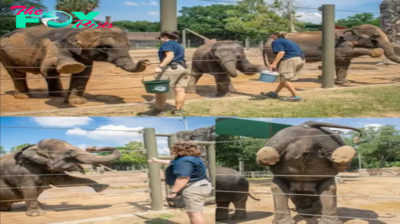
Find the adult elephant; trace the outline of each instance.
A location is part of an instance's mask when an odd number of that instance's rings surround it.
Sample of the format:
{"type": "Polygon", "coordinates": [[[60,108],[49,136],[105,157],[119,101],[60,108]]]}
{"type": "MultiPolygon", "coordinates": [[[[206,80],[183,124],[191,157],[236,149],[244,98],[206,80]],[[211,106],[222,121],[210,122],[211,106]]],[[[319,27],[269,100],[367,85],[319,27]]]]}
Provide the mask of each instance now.
{"type": "Polygon", "coordinates": [[[356,153],[355,149],[346,145],[339,135],[326,127],[332,128],[349,129],[360,133],[357,142],[362,135],[362,131],[352,127],[326,123],[322,123],[309,121],[299,125],[289,127],[280,131],[269,140],[263,148],[258,151],[257,156],[257,163],[264,166],[269,166],[274,175],[271,186],[271,191],[273,194],[275,212],[273,224],[294,224],[295,222],[291,217],[288,205],[289,198],[295,206],[298,213],[305,214],[312,216],[323,216],[318,224],[342,224],[337,215],[337,199],[335,177],[339,172],[347,169],[356,153]]]}
{"type": "Polygon", "coordinates": [[[3,65],[13,80],[15,88],[15,92],[14,97],[20,99],[26,99],[31,97],[26,78],[26,73],[41,74],[46,80],[48,86],[49,96],[60,97],[64,95],[62,84],[59,78],[60,73],[72,74],[69,89],[64,102],[71,104],[85,104],[87,101],[83,96],[92,71],[94,61],[110,62],[126,71],[135,73],[145,71],[147,60],[142,60],[136,63],[131,59],[129,54],[130,44],[126,32],[117,27],[107,28],[71,28],[71,25],[65,28],[54,29],[43,25],[28,28],[18,29],[6,34],[1,37],[0,61],[3,65]]]}
{"type": "Polygon", "coordinates": [[[116,149],[108,147],[96,149],[97,148],[89,148],[84,151],[64,141],[55,139],[44,139],[37,144],[25,147],[20,151],[5,155],[0,158],[0,211],[8,211],[12,210],[12,204],[22,201],[25,201],[27,208],[26,216],[39,216],[44,214],[38,201],[38,197],[43,191],[51,188],[50,185],[58,187],[79,186],[87,186],[92,188],[97,192],[102,192],[110,185],[101,184],[89,179],[70,176],[66,172],[80,171],[83,175],[85,172],[81,164],[99,164],[111,162],[118,159],[121,153],[116,149]],[[104,156],[94,155],[89,152],[101,152],[104,151],[111,151],[111,154],[104,156]]]}
{"type": "Polygon", "coordinates": [[[233,203],[235,207],[235,214],[230,218],[234,220],[245,219],[246,217],[246,203],[249,195],[253,199],[258,201],[260,200],[255,198],[249,193],[249,183],[246,178],[237,171],[233,169],[217,166],[216,167],[216,202],[217,206],[216,211],[216,220],[225,220],[229,218],[229,207],[230,203],[233,203]]]}
{"type": "MultiPolygon", "coordinates": [[[[380,57],[384,54],[389,59],[400,64],[400,57],[395,55],[400,55],[399,49],[395,49],[389,40],[387,35],[378,27],[371,25],[362,25],[347,29],[335,30],[335,46],[336,84],[343,84],[348,83],[346,79],[352,59],[362,56],[380,57]]],[[[322,32],[318,31],[314,32],[308,32],[288,33],[286,38],[296,42],[303,50],[306,56],[306,62],[318,62],[322,60],[322,32]]],[[[265,66],[269,65],[266,57],[271,58],[275,58],[271,46],[272,40],[266,43],[262,54],[265,66]]]]}
{"type": "Polygon", "coordinates": [[[186,93],[196,93],[196,85],[198,81],[204,73],[210,74],[214,76],[217,86],[217,91],[216,96],[224,96],[235,91],[231,83],[231,77],[237,77],[237,70],[247,75],[253,75],[261,71],[265,67],[251,64],[246,57],[244,48],[235,41],[222,41],[210,40],[194,51],[192,62],[191,77],[187,86],[186,93]]]}

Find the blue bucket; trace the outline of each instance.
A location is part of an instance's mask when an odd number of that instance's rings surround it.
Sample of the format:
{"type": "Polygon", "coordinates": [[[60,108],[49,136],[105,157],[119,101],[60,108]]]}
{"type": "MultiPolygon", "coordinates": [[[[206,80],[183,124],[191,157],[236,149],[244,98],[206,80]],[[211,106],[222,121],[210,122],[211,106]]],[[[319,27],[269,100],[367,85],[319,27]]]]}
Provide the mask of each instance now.
{"type": "Polygon", "coordinates": [[[279,73],[275,72],[270,72],[272,71],[263,70],[265,71],[261,71],[259,80],[263,82],[272,83],[274,83],[275,82],[277,77],[278,77],[279,73]]]}

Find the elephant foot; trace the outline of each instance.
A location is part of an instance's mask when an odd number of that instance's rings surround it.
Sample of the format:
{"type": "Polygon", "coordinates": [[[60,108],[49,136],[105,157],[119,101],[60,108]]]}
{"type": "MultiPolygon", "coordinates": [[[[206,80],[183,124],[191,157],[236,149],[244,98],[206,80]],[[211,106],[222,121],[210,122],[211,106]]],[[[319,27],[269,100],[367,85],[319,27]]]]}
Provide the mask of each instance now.
{"type": "Polygon", "coordinates": [[[342,146],[338,148],[332,153],[331,157],[333,161],[336,165],[341,171],[347,168],[347,165],[352,161],[356,154],[356,152],[354,148],[350,146],[342,146]]]}
{"type": "Polygon", "coordinates": [[[11,211],[12,210],[12,206],[11,205],[13,204],[7,203],[0,203],[0,211],[11,211]]]}
{"type": "Polygon", "coordinates": [[[274,218],[273,222],[271,223],[274,224],[293,224],[297,223],[293,220],[293,218],[289,216],[285,216],[281,218],[274,218]]]}
{"type": "Polygon", "coordinates": [[[335,80],[335,84],[340,85],[348,84],[351,83],[347,80],[335,80]]]}
{"type": "Polygon", "coordinates": [[[216,220],[227,220],[229,217],[229,208],[224,209],[218,208],[216,210],[216,215],[215,213],[216,220]]]}
{"type": "Polygon", "coordinates": [[[320,224],[343,224],[342,220],[341,222],[337,217],[324,217],[317,223],[320,224]]]}
{"type": "Polygon", "coordinates": [[[237,220],[246,219],[246,211],[242,210],[240,211],[235,211],[234,215],[230,218],[233,220],[237,220]]]}
{"type": "Polygon", "coordinates": [[[275,165],[280,160],[280,156],[279,154],[274,148],[270,147],[262,147],[257,153],[257,161],[260,165],[267,166],[275,165]]]}
{"type": "Polygon", "coordinates": [[[369,56],[373,58],[378,58],[384,55],[384,50],[380,48],[374,48],[376,49],[372,49],[370,50],[370,54],[369,56]]]}
{"type": "Polygon", "coordinates": [[[32,97],[32,95],[31,94],[19,93],[15,93],[14,96],[14,98],[19,99],[28,99],[32,97]]]}
{"type": "Polygon", "coordinates": [[[72,105],[77,105],[84,104],[88,102],[85,98],[76,96],[72,97],[68,98],[70,99],[65,99],[65,101],[63,102],[68,103],[72,105]]]}
{"type": "Polygon", "coordinates": [[[33,210],[28,210],[26,213],[27,216],[40,216],[45,215],[45,212],[43,210],[39,209],[31,209],[33,210]]]}
{"type": "Polygon", "coordinates": [[[97,184],[93,186],[93,189],[98,193],[99,193],[105,190],[110,186],[106,184],[97,184]]]}
{"type": "Polygon", "coordinates": [[[230,93],[228,92],[226,93],[218,92],[214,95],[217,97],[226,97],[230,96],[230,93]]]}
{"type": "Polygon", "coordinates": [[[59,73],[68,74],[73,74],[80,73],[85,69],[85,65],[82,64],[71,60],[72,61],[67,61],[63,62],[57,66],[57,70],[59,73]]]}

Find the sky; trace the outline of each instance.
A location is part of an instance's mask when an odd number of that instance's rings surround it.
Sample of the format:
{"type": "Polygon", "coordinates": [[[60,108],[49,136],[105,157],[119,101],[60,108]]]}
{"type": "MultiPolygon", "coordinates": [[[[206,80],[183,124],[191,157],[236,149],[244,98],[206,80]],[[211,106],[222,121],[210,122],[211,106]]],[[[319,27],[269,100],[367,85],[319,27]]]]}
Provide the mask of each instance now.
{"type": "MultiPolygon", "coordinates": [[[[84,149],[88,146],[95,146],[99,147],[110,146],[115,147],[124,145],[130,141],[143,141],[142,135],[132,131],[140,130],[143,128],[155,128],[157,134],[170,134],[185,130],[185,126],[182,118],[177,118],[173,117],[167,118],[148,117],[150,118],[122,117],[1,117],[0,141],[0,145],[4,147],[4,150],[8,151],[15,146],[26,143],[37,144],[41,139],[53,138],[63,140],[77,147],[84,149]],[[122,130],[124,131],[102,131],[100,130],[122,130]],[[61,128],[59,129],[43,129],[45,128],[61,128]],[[5,127],[20,127],[18,128],[3,128],[5,127]],[[32,127],[30,128],[20,128],[22,127],[32,127]]],[[[215,117],[187,117],[187,122],[188,130],[192,130],[213,125],[215,124],[215,117]]],[[[157,137],[157,144],[160,154],[168,154],[169,150],[168,147],[167,138],[157,137]]]]}
{"type": "MultiPolygon", "coordinates": [[[[105,16],[112,16],[112,21],[123,20],[128,20],[135,21],[139,20],[156,21],[160,21],[159,8],[159,4],[160,0],[132,0],[128,1],[124,0],[100,0],[101,6],[95,10],[100,12],[96,19],[105,21],[105,16]]],[[[335,4],[337,9],[336,16],[337,19],[345,18],[352,15],[362,12],[368,12],[375,13],[375,15],[379,16],[379,7],[381,0],[297,0],[303,8],[299,9],[298,15],[302,21],[318,23],[321,22],[321,13],[316,9],[323,4],[335,4]],[[361,11],[359,12],[346,12],[349,11],[361,11]],[[309,7],[315,9],[304,9],[309,7]],[[341,10],[348,10],[346,11],[339,11],[341,10]]],[[[214,4],[235,4],[236,0],[178,0],[178,11],[183,7],[202,6],[214,4]]],[[[55,10],[55,6],[56,0],[42,0],[44,4],[48,7],[48,10],[55,10]]]]}

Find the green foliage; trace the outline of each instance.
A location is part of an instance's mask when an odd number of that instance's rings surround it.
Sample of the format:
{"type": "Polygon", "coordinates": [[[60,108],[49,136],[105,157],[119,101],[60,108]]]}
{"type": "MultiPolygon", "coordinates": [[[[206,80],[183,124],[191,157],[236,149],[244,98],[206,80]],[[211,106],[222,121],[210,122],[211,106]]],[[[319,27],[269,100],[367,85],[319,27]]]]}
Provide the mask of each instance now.
{"type": "MultiPolygon", "coordinates": [[[[355,144],[351,141],[358,134],[351,132],[351,138],[344,138],[347,144],[355,146],[357,153],[361,154],[363,168],[380,168],[400,165],[400,132],[395,129],[393,125],[387,125],[377,128],[369,127],[361,129],[367,133],[362,138],[359,144],[355,144]]],[[[358,164],[358,160],[356,163],[358,164]]]]}
{"type": "Polygon", "coordinates": [[[72,12],[75,11],[80,12],[84,12],[82,13],[87,14],[95,9],[99,7],[100,1],[98,0],[57,0],[56,7],[57,10],[63,11],[68,13],[73,16],[72,12]]]}
{"type": "Polygon", "coordinates": [[[261,38],[265,38],[271,33],[277,31],[288,31],[288,25],[287,21],[276,12],[280,10],[280,6],[276,1],[273,5],[269,5],[262,0],[243,0],[238,2],[235,8],[227,12],[229,18],[226,19],[226,29],[232,32],[235,32],[247,37],[255,39],[261,38]]]}
{"type": "Polygon", "coordinates": [[[124,20],[122,21],[117,21],[113,22],[113,26],[119,27],[120,28],[129,32],[159,32],[160,30],[160,23],[158,22],[141,21],[137,21],[133,22],[133,21],[124,20]]]}
{"type": "Polygon", "coordinates": [[[11,148],[11,151],[14,152],[20,151],[22,149],[27,146],[31,145],[33,144],[25,143],[20,145],[19,145],[11,148]]]}
{"type": "Polygon", "coordinates": [[[3,146],[0,146],[0,156],[7,154],[7,152],[5,151],[3,146]]]}
{"type": "Polygon", "coordinates": [[[379,17],[375,17],[374,14],[370,13],[362,13],[351,16],[350,16],[344,19],[337,20],[337,25],[348,28],[350,28],[361,25],[366,24],[374,25],[380,27],[380,19],[379,17]]]}
{"type": "Polygon", "coordinates": [[[116,164],[127,165],[132,165],[134,164],[139,165],[143,165],[147,163],[146,157],[144,153],[140,150],[143,148],[143,144],[140,142],[132,141],[122,147],[116,147],[121,153],[121,157],[115,162],[116,164]]]}

